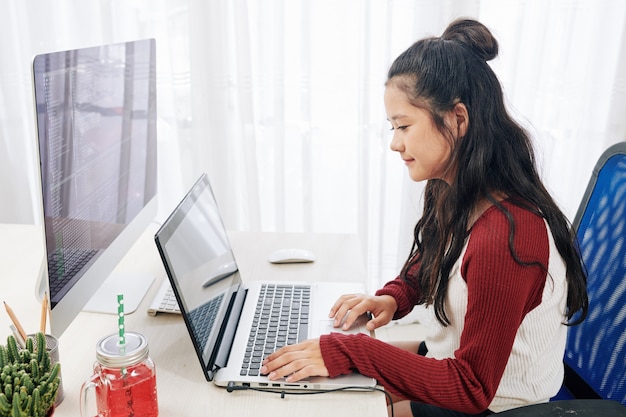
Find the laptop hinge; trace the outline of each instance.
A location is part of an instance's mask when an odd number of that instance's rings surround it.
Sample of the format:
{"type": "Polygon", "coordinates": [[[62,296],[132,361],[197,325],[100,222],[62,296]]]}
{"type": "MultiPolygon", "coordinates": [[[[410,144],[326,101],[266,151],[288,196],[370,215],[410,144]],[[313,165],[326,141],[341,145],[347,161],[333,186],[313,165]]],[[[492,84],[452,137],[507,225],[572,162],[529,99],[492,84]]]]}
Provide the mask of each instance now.
{"type": "Polygon", "coordinates": [[[222,330],[222,334],[218,349],[213,366],[213,372],[217,372],[217,370],[226,366],[234,340],[235,335],[240,318],[248,289],[236,291],[232,297],[231,304],[228,315],[229,319],[226,321],[225,326],[222,330]]]}

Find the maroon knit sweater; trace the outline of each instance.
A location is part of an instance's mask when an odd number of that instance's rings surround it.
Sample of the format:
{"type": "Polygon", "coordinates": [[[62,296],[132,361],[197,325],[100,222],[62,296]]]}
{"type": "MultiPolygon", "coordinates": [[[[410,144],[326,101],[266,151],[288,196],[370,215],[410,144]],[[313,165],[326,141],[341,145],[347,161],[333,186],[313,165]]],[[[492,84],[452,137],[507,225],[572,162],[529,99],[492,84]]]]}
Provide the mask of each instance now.
{"type": "MultiPolygon", "coordinates": [[[[525,267],[515,262],[509,250],[509,225],[504,215],[492,206],[475,223],[471,231],[459,272],[467,285],[467,307],[464,326],[454,358],[440,360],[405,351],[365,335],[346,335],[337,333],[321,336],[320,343],[322,356],[331,377],[356,371],[374,378],[390,392],[408,399],[468,413],[477,413],[486,410],[494,397],[510,355],[518,327],[527,313],[540,304],[546,276],[545,270],[537,267],[525,267]]],[[[550,251],[546,225],[539,216],[505,201],[503,203],[512,214],[516,225],[514,246],[517,254],[523,260],[538,261],[547,266],[550,251]]],[[[400,318],[411,312],[419,296],[414,288],[398,277],[384,286],[376,295],[392,295],[399,306],[393,319],[400,318]]]]}

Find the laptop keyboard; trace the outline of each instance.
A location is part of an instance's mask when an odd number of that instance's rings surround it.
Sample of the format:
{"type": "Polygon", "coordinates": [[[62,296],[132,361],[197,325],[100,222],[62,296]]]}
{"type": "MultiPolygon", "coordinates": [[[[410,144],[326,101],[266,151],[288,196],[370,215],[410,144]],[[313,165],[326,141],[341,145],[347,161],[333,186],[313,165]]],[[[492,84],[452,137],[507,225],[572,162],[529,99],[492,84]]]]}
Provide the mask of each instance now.
{"type": "Polygon", "coordinates": [[[245,376],[258,376],[261,363],[265,357],[283,346],[297,343],[306,339],[308,330],[311,287],[307,285],[287,285],[265,284],[261,288],[241,370],[240,375],[245,376]]]}
{"type": "Polygon", "coordinates": [[[215,322],[216,317],[224,295],[220,294],[219,296],[212,299],[208,302],[192,311],[189,314],[191,323],[193,324],[193,330],[196,337],[201,346],[201,351],[204,352],[208,338],[215,322]]]}

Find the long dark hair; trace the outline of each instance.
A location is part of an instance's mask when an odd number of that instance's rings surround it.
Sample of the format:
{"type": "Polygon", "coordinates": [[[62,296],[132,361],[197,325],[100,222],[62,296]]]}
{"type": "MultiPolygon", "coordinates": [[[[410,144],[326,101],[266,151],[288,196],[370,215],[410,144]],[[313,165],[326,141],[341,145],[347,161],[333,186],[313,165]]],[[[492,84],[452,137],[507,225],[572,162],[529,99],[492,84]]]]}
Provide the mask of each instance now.
{"type": "MultiPolygon", "coordinates": [[[[388,85],[392,83],[406,93],[412,104],[427,110],[438,128],[449,141],[452,150],[447,169],[454,174],[451,184],[431,178],[426,184],[423,215],[414,228],[414,243],[400,276],[408,282],[417,286],[422,298],[417,303],[433,304],[437,318],[444,325],[449,324],[444,305],[450,271],[461,253],[468,236],[468,221],[479,200],[487,200],[505,215],[510,224],[509,249],[515,261],[523,265],[536,265],[536,262],[525,262],[518,258],[513,244],[516,225],[509,211],[500,202],[496,195],[505,195],[510,202],[533,212],[544,218],[549,226],[557,248],[566,265],[568,292],[566,313],[568,324],[576,324],[584,320],[588,309],[585,268],[580,259],[575,232],[544,186],[537,172],[533,148],[528,133],[510,117],[506,110],[500,83],[487,62],[498,55],[498,43],[489,30],[476,20],[461,19],[451,23],[441,37],[423,39],[415,43],[395,60],[388,73],[388,85]],[[469,119],[468,129],[462,140],[456,140],[445,124],[443,115],[460,102],[467,108],[469,119]],[[581,313],[572,321],[576,312],[581,313]]],[[[539,265],[546,270],[548,265],[539,265]]]]}

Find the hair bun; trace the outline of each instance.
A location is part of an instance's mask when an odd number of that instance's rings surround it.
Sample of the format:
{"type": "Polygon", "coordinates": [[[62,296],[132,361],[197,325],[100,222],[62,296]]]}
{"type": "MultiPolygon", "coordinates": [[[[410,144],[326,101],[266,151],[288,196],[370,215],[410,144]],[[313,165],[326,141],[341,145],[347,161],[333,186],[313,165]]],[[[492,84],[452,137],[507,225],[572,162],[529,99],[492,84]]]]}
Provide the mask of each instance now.
{"type": "Polygon", "coordinates": [[[469,19],[459,19],[452,22],[446,29],[441,37],[443,40],[455,40],[467,46],[478,56],[484,61],[488,61],[496,57],[498,53],[498,43],[488,28],[478,21],[469,19]]]}

